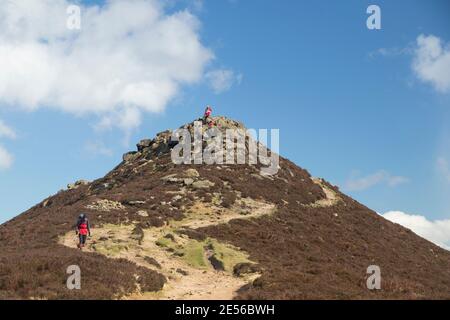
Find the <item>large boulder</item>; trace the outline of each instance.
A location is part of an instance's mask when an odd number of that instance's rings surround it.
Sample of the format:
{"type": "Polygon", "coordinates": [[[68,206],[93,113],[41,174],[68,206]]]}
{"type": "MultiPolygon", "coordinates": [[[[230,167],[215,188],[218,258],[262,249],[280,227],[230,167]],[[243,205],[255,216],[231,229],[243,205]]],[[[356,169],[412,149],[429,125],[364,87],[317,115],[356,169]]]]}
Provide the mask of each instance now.
{"type": "Polygon", "coordinates": [[[76,189],[80,186],[84,185],[88,185],[90,182],[86,180],[79,180],[74,183],[68,184],[67,187],[68,190],[76,189]]]}
{"type": "Polygon", "coordinates": [[[195,189],[207,189],[214,186],[214,183],[208,180],[200,180],[192,183],[192,187],[195,189]]]}
{"type": "Polygon", "coordinates": [[[151,139],[144,139],[140,141],[137,145],[137,147],[138,151],[142,151],[143,150],[146,148],[150,147],[153,142],[155,141],[151,139]]]}
{"type": "Polygon", "coordinates": [[[188,169],[184,172],[184,174],[185,176],[191,178],[199,177],[199,173],[196,169],[190,168],[188,169]]]}

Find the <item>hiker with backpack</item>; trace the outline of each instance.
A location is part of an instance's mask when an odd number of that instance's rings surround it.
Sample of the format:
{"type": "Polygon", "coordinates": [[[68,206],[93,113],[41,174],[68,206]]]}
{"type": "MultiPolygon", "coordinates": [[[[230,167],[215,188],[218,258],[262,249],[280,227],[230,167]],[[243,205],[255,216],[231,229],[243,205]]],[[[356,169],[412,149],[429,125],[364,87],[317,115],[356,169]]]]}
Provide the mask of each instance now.
{"type": "Polygon", "coordinates": [[[76,234],[77,234],[79,238],[79,242],[77,246],[80,250],[85,246],[86,240],[88,235],[91,236],[89,221],[87,217],[83,212],[78,218],[76,226],[76,234]]]}

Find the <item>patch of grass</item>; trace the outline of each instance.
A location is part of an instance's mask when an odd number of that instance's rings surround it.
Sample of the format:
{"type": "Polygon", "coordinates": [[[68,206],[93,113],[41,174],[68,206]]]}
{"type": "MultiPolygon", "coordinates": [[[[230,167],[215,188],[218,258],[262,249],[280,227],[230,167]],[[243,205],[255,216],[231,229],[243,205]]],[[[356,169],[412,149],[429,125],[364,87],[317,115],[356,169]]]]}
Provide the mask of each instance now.
{"type": "Polygon", "coordinates": [[[169,250],[182,259],[191,266],[197,268],[208,268],[212,267],[207,259],[205,254],[206,248],[209,248],[217,259],[223,264],[225,271],[232,273],[235,265],[239,263],[245,263],[250,262],[247,254],[232,246],[232,245],[221,243],[215,239],[207,238],[202,241],[193,239],[189,239],[189,241],[183,244],[178,244],[168,237],[163,236],[156,241],[156,244],[161,247],[169,250]]]}
{"type": "Polygon", "coordinates": [[[183,259],[190,265],[194,267],[200,268],[204,268],[207,267],[207,263],[205,260],[204,248],[204,244],[201,242],[195,240],[191,240],[184,246],[183,251],[184,252],[183,259]]]}
{"type": "Polygon", "coordinates": [[[96,245],[95,250],[97,252],[104,255],[113,257],[118,255],[122,252],[124,251],[128,251],[129,247],[127,245],[119,244],[107,244],[105,245],[96,245]]]}
{"type": "Polygon", "coordinates": [[[167,248],[171,248],[173,245],[173,241],[170,239],[169,238],[161,237],[155,243],[157,246],[167,248]]]}
{"type": "Polygon", "coordinates": [[[241,263],[250,262],[247,254],[239,250],[235,247],[224,243],[218,242],[217,240],[208,238],[205,242],[205,245],[208,245],[212,249],[214,253],[216,258],[222,262],[224,267],[225,271],[229,272],[233,272],[233,268],[236,264],[241,263]]]}

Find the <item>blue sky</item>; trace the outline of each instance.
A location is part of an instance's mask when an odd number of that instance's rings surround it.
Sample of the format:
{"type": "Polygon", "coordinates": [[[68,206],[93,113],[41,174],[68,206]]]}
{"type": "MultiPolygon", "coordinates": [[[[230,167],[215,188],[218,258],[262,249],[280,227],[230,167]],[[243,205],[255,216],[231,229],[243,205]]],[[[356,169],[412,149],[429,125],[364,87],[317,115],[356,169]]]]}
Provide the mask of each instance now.
{"type": "MultiPolygon", "coordinates": [[[[95,106],[95,101],[86,100],[92,109],[81,112],[63,99],[43,99],[29,106],[19,93],[3,90],[0,76],[0,121],[15,134],[0,134],[0,145],[15,160],[0,170],[0,222],[6,221],[77,179],[94,179],[102,176],[120,162],[122,153],[133,149],[136,142],[167,128],[175,128],[201,115],[205,104],[212,104],[215,114],[221,114],[243,121],[249,128],[280,128],[280,153],[316,176],[324,177],[361,202],[380,213],[394,210],[424,216],[430,221],[450,219],[450,170],[450,91],[448,83],[450,48],[450,4],[446,1],[295,1],[253,0],[181,1],[172,0],[160,13],[169,16],[186,9],[196,18],[196,23],[186,22],[192,29],[192,44],[197,39],[201,46],[192,62],[204,61],[197,69],[180,69],[188,75],[179,81],[168,99],[155,106],[149,101],[148,108],[138,113],[140,124],[128,126],[114,125],[116,114],[95,106]],[[432,39],[441,40],[440,65],[426,60],[419,70],[414,68],[420,53],[432,48],[432,39]],[[381,8],[381,30],[369,30],[366,26],[367,8],[372,3],[381,8]],[[103,120],[110,124],[101,129],[103,120]],[[424,42],[418,43],[421,34],[424,42]]],[[[80,3],[86,6],[105,4],[99,0],[80,3]]],[[[151,31],[142,33],[141,42],[144,46],[151,31]]],[[[120,39],[112,44],[118,47],[129,45],[120,39]]],[[[82,10],[80,34],[86,23],[82,10]]],[[[133,20],[134,16],[123,16],[124,22],[133,20]]],[[[64,95],[68,89],[56,87],[64,95]]],[[[18,69],[9,68],[10,76],[18,69]]],[[[148,68],[141,73],[154,71],[148,68]]],[[[85,52],[95,52],[95,47],[85,52]]]]}

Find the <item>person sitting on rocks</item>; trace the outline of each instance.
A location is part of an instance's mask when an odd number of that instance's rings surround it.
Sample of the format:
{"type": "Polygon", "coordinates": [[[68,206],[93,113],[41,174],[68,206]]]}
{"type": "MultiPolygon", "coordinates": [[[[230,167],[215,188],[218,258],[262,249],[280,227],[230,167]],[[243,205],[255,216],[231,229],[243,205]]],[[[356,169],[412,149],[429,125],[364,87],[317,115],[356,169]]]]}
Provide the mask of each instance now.
{"type": "Polygon", "coordinates": [[[212,110],[211,106],[207,105],[207,106],[204,113],[203,120],[203,124],[208,124],[209,127],[211,127],[210,123],[212,122],[211,116],[212,110]]]}

